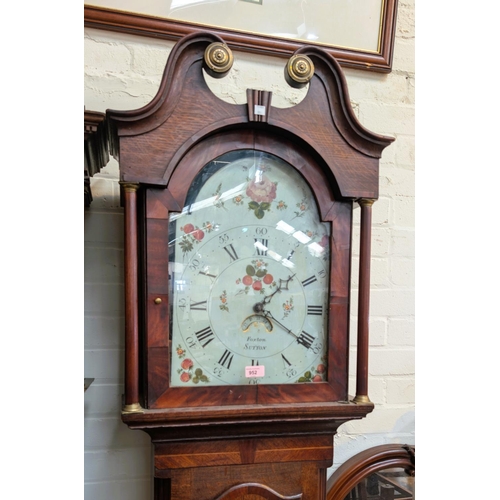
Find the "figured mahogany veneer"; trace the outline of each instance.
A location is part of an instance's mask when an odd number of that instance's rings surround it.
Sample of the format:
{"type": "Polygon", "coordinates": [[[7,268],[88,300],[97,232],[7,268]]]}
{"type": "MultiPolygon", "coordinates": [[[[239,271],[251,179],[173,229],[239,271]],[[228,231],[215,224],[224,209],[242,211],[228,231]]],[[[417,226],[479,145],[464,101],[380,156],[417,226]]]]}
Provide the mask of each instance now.
{"type": "Polygon", "coordinates": [[[341,423],[365,417],[374,408],[368,397],[368,319],[371,205],[378,196],[378,163],[383,149],[394,140],[368,131],[357,121],[350,104],[346,83],[337,61],[317,47],[301,47],[297,52],[313,60],[315,71],[303,102],[289,109],[273,108],[271,91],[247,90],[248,104],[234,106],[217,98],[207,86],[203,74],[205,49],[210,43],[223,41],[215,34],[203,33],[184,37],[172,50],[156,97],[140,110],[106,112],[112,154],[119,159],[125,213],[126,275],[126,358],[124,422],[131,428],[143,430],[151,436],[155,454],[155,499],[198,500],[233,499],[324,499],[326,494],[326,470],[333,460],[333,437],[341,423]],[[170,387],[170,325],[168,240],[170,214],[182,210],[191,183],[204,165],[225,153],[251,149],[266,152],[283,159],[299,171],[313,191],[321,220],[331,222],[328,342],[328,374],[325,382],[294,384],[203,387],[199,386],[170,387]],[[353,208],[357,201],[362,207],[362,238],[359,325],[358,388],[354,402],[348,395],[349,327],[353,208]]]}

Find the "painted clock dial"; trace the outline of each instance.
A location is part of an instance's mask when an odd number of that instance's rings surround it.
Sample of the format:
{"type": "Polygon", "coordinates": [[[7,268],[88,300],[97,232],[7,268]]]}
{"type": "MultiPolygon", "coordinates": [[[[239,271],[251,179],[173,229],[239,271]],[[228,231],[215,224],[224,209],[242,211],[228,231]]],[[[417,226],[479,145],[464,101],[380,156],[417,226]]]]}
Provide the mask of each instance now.
{"type": "Polygon", "coordinates": [[[275,156],[252,150],[245,150],[228,153],[207,164],[192,182],[183,212],[171,215],[169,252],[171,280],[171,387],[197,386],[302,383],[324,381],[327,373],[329,255],[330,225],[320,221],[314,197],[303,177],[292,166],[275,156]]]}

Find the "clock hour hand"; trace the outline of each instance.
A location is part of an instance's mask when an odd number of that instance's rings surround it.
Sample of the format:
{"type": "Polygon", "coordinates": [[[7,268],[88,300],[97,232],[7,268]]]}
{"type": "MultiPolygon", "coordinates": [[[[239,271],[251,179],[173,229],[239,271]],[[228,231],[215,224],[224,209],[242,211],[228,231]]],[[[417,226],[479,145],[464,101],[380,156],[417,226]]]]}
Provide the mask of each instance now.
{"type": "Polygon", "coordinates": [[[296,275],[294,274],[290,276],[285,280],[279,279],[279,284],[277,288],[274,292],[267,296],[261,301],[257,303],[253,306],[253,311],[256,313],[260,313],[265,312],[265,306],[270,302],[272,298],[277,292],[281,292],[282,289],[288,289],[288,284],[293,278],[296,275]]]}
{"type": "Polygon", "coordinates": [[[256,313],[260,313],[265,312],[265,311],[264,307],[270,302],[272,298],[277,292],[281,291],[280,287],[278,287],[273,293],[267,296],[261,301],[257,303],[253,306],[253,311],[256,313]]]}
{"type": "Polygon", "coordinates": [[[263,313],[264,317],[269,318],[275,323],[283,329],[288,333],[297,339],[299,338],[297,335],[276,319],[274,317],[269,311],[263,311],[263,313]]]}

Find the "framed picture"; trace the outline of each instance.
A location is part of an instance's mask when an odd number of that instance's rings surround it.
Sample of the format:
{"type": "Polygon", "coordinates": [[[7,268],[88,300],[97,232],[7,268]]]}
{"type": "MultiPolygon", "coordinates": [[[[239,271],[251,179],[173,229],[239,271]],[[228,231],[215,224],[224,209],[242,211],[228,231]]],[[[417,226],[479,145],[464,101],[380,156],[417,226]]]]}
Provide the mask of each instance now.
{"type": "Polygon", "coordinates": [[[87,0],[84,9],[84,21],[86,27],[117,31],[172,40],[176,40],[189,33],[208,30],[217,33],[234,49],[278,56],[288,57],[303,44],[319,45],[331,53],[344,66],[383,72],[391,72],[397,8],[397,0],[165,0],[87,0]]]}

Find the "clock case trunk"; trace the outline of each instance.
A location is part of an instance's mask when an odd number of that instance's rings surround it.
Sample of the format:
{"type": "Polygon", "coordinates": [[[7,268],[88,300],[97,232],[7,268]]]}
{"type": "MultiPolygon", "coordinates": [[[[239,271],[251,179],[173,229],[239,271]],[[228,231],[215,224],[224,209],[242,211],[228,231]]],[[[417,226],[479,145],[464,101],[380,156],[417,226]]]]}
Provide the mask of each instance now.
{"type": "Polygon", "coordinates": [[[317,47],[302,47],[294,55],[307,56],[315,67],[305,99],[293,107],[282,109],[271,106],[271,92],[248,89],[247,104],[237,105],[224,102],[209,90],[202,71],[219,78],[225,75],[210,68],[205,55],[207,47],[225,42],[214,34],[202,33],[188,36],[179,41],[170,54],[157,95],[148,105],[133,111],[106,111],[111,153],[118,159],[125,213],[125,292],[126,314],[125,392],[122,419],[131,428],[145,430],[153,439],[155,463],[155,498],[250,498],[253,491],[262,498],[325,498],[326,470],[333,462],[333,436],[341,423],[361,418],[374,409],[367,392],[369,276],[371,205],[378,197],[379,157],[393,139],[368,132],[353,114],[344,77],[337,61],[317,47]],[[225,152],[252,148],[276,155],[300,171],[313,190],[322,221],[331,221],[331,259],[328,381],[317,383],[207,387],[169,387],[170,368],[168,270],[168,235],[169,213],[181,211],[191,182],[204,165],[225,152]],[[353,209],[358,202],[361,206],[360,291],[357,368],[357,393],[354,399],[348,396],[348,363],[353,209]]]}

